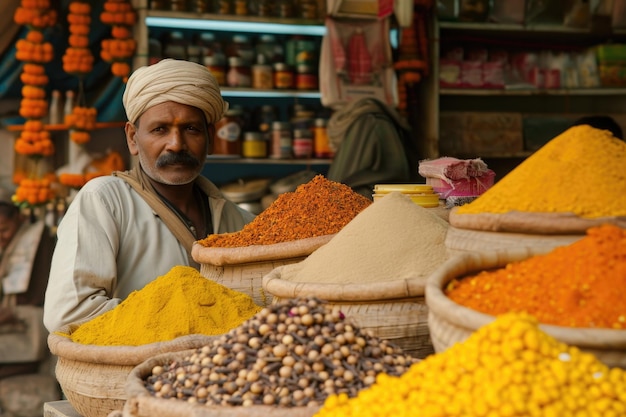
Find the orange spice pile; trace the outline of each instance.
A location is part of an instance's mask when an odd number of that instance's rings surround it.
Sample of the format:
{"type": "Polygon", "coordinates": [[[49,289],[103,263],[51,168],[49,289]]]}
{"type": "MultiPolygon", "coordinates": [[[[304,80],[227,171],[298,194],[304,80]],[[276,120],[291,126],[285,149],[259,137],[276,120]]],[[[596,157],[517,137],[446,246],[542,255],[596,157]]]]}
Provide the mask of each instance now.
{"type": "Polygon", "coordinates": [[[451,281],[445,291],[449,298],[459,304],[490,315],[498,315],[510,312],[525,312],[534,316],[542,323],[569,327],[626,329],[626,298],[623,290],[626,286],[626,230],[607,224],[589,229],[585,237],[570,245],[559,247],[544,255],[538,255],[519,262],[511,263],[502,268],[451,281]]]}
{"type": "Polygon", "coordinates": [[[293,192],[283,193],[266,209],[240,231],[233,233],[211,235],[197,243],[207,247],[241,247],[255,245],[265,245],[293,241],[306,238],[335,234],[354,218],[358,213],[371,204],[371,200],[355,192],[349,187],[343,184],[331,181],[320,175],[316,175],[310,182],[301,185],[293,192]]]}

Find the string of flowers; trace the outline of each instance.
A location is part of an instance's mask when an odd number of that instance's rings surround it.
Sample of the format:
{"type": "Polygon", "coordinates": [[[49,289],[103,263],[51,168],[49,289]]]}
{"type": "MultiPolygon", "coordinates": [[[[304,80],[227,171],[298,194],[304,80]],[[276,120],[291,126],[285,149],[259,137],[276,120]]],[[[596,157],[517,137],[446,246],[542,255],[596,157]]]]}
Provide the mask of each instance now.
{"type": "Polygon", "coordinates": [[[65,116],[64,122],[69,128],[70,140],[79,145],[89,142],[91,135],[90,131],[94,129],[98,112],[94,107],[90,107],[85,104],[85,100],[83,78],[91,72],[93,67],[94,57],[89,48],[89,36],[91,20],[91,5],[81,0],[75,0],[69,3],[68,23],[70,35],[68,41],[69,46],[63,58],[63,65],[65,72],[79,77],[79,89],[76,103],[71,114],[65,116]]]}
{"type": "Polygon", "coordinates": [[[25,37],[16,42],[16,59],[24,63],[20,79],[23,84],[19,113],[26,121],[21,132],[14,145],[15,152],[26,156],[34,162],[30,172],[25,176],[14,176],[14,180],[18,186],[13,197],[14,203],[21,206],[33,206],[44,205],[55,197],[49,176],[40,176],[38,169],[38,164],[41,159],[54,154],[54,145],[43,121],[48,112],[48,102],[45,87],[50,80],[45,73],[44,65],[52,60],[54,56],[52,44],[45,41],[43,31],[57,22],[57,12],[51,8],[49,0],[22,0],[13,17],[15,23],[29,27],[25,37]]]}
{"type": "Polygon", "coordinates": [[[135,24],[137,20],[137,15],[132,6],[127,0],[107,0],[104,4],[104,9],[99,18],[104,24],[112,26],[111,33],[112,38],[103,40],[101,44],[101,58],[105,61],[111,63],[111,71],[115,76],[120,77],[126,82],[131,70],[130,60],[134,55],[136,48],[136,42],[132,37],[132,28],[135,24]]]}

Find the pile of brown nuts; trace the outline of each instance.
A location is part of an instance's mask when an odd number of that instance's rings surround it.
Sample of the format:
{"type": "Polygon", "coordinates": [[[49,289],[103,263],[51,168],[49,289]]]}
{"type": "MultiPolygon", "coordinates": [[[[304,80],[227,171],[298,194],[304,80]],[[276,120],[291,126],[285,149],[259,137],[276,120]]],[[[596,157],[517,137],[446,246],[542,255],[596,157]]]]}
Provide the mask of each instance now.
{"type": "Polygon", "coordinates": [[[365,333],[346,321],[340,311],[315,298],[299,298],[280,301],[265,308],[248,321],[181,360],[162,366],[156,366],[145,380],[146,389],[155,397],[176,399],[201,404],[229,406],[275,405],[284,407],[305,406],[320,406],[330,394],[346,393],[350,397],[356,396],[359,391],[373,384],[380,373],[396,376],[403,374],[412,364],[418,361],[391,343],[365,333]]]}

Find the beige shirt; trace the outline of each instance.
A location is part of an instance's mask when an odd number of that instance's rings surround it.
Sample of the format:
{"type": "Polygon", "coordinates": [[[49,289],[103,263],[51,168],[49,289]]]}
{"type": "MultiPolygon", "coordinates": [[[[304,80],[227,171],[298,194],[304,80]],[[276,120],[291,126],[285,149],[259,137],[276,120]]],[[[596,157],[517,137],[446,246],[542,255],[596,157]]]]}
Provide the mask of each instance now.
{"type": "MultiPolygon", "coordinates": [[[[185,249],[147,203],[122,179],[110,176],[92,179],[80,190],[70,205],[58,229],[58,239],[53,259],[44,305],[44,324],[49,331],[54,331],[67,324],[84,320],[103,313],[115,307],[133,291],[138,290],[156,278],[166,274],[175,265],[193,265],[185,249]]],[[[255,217],[224,198],[215,186],[209,198],[214,230],[221,233],[238,231],[255,217]]]]}

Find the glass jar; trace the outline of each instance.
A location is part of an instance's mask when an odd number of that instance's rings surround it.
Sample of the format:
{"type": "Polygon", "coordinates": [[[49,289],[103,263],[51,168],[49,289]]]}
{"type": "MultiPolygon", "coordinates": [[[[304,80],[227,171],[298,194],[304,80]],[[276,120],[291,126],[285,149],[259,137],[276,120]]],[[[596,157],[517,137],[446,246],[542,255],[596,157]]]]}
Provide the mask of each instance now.
{"type": "Polygon", "coordinates": [[[310,158],[313,153],[313,134],[311,130],[307,129],[296,129],[293,133],[293,156],[296,158],[310,158]]]}
{"type": "Polygon", "coordinates": [[[256,89],[273,89],[273,69],[271,65],[261,63],[257,63],[251,67],[252,73],[252,87],[256,89]]]}
{"type": "Polygon", "coordinates": [[[327,119],[321,118],[316,118],[314,121],[314,125],[313,129],[314,135],[314,156],[317,158],[332,158],[334,155],[334,153],[330,147],[329,137],[327,131],[327,119]]]}
{"type": "Polygon", "coordinates": [[[299,90],[317,90],[319,87],[317,68],[313,66],[304,64],[301,64],[297,66],[295,81],[296,88],[299,90]]]}
{"type": "Polygon", "coordinates": [[[295,6],[293,0],[278,0],[275,4],[276,11],[275,16],[283,18],[293,18],[295,15],[295,6]]]}
{"type": "Polygon", "coordinates": [[[226,77],[226,69],[225,60],[222,55],[210,55],[204,57],[204,64],[210,71],[220,86],[227,86],[226,77]]]}
{"type": "Polygon", "coordinates": [[[291,126],[290,122],[276,121],[272,125],[272,136],[270,154],[270,158],[281,159],[288,159],[292,157],[292,138],[293,138],[291,126]]]}
{"type": "Polygon", "coordinates": [[[237,56],[233,56],[228,59],[229,68],[226,77],[226,84],[230,87],[236,87],[247,88],[252,86],[252,82],[251,69],[247,62],[243,59],[237,56]]]}
{"type": "Polygon", "coordinates": [[[173,31],[168,34],[166,39],[165,44],[163,48],[163,57],[167,58],[187,60],[187,43],[182,32],[177,31],[173,31]]]}
{"type": "Polygon", "coordinates": [[[318,4],[317,0],[299,0],[298,5],[298,17],[302,19],[318,19],[318,4]]]}
{"type": "Polygon", "coordinates": [[[232,0],[214,0],[214,2],[213,9],[216,14],[227,15],[232,14],[233,12],[233,5],[232,0]]]}
{"type": "Polygon", "coordinates": [[[253,127],[254,128],[261,132],[265,140],[269,142],[271,139],[271,134],[272,126],[273,122],[277,120],[278,116],[277,117],[278,112],[276,107],[271,105],[263,105],[255,110],[255,121],[253,127]]]}
{"type": "Polygon", "coordinates": [[[267,143],[261,132],[245,132],[242,147],[242,153],[243,157],[248,158],[265,158],[267,155],[267,143]]]}
{"type": "Polygon", "coordinates": [[[246,0],[234,0],[234,14],[238,16],[248,16],[249,14],[248,5],[248,1],[246,0]]]}
{"type": "Polygon", "coordinates": [[[169,10],[174,11],[188,11],[188,7],[187,0],[170,0],[169,3],[169,10]]]}
{"type": "Polygon", "coordinates": [[[279,89],[292,89],[294,85],[294,74],[291,66],[284,63],[274,63],[274,88],[279,89]]]}
{"type": "Polygon", "coordinates": [[[241,34],[237,34],[232,37],[231,41],[227,44],[226,49],[226,55],[228,58],[236,56],[243,59],[250,65],[255,62],[256,57],[255,50],[250,41],[250,38],[246,35],[241,34]]]}
{"type": "Polygon", "coordinates": [[[243,122],[242,118],[243,114],[240,109],[229,109],[219,121],[215,125],[216,130],[213,151],[213,155],[230,156],[241,156],[241,137],[243,122]]]}
{"type": "Polygon", "coordinates": [[[197,13],[210,13],[212,10],[212,0],[190,0],[190,11],[197,13]]]}
{"type": "Polygon", "coordinates": [[[277,62],[283,62],[284,56],[284,50],[281,44],[276,40],[276,36],[272,34],[262,34],[255,46],[255,51],[258,62],[260,56],[263,56],[264,62],[269,64],[273,64],[277,62]]]}

